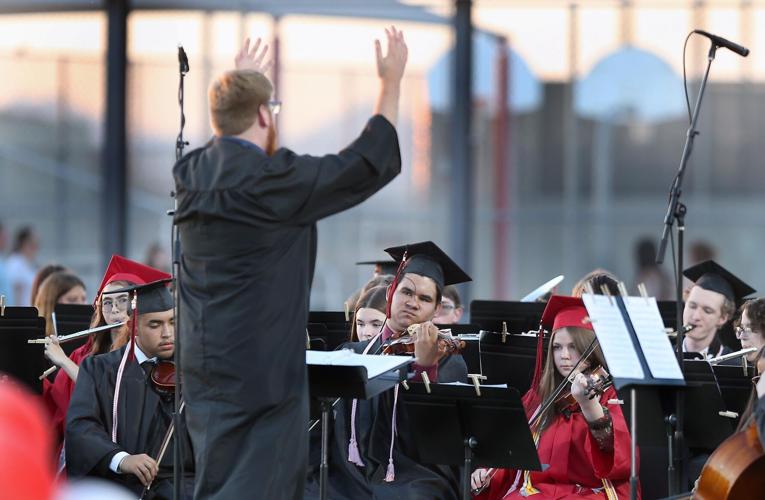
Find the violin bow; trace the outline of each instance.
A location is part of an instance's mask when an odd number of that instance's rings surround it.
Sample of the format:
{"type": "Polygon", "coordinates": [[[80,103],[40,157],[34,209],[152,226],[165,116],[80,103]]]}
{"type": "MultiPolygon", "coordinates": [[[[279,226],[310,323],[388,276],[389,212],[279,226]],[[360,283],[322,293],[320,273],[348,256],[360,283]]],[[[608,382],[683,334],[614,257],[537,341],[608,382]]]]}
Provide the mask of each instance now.
{"type": "MultiPolygon", "coordinates": [[[[169,445],[170,440],[174,433],[175,427],[175,423],[174,418],[168,427],[164,437],[156,460],[158,469],[160,464],[169,445]]],[[[153,484],[153,479],[149,484],[145,486],[139,500],[143,500],[153,484]]],[[[181,415],[185,407],[185,401],[182,400],[178,412],[181,415]]]]}

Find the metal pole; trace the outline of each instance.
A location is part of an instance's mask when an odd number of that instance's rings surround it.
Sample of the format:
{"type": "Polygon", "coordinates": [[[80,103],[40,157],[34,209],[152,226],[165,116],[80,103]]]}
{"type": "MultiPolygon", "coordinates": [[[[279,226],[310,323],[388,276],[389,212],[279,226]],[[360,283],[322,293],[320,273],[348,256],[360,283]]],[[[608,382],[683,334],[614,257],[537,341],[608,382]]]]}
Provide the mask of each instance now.
{"type": "Polygon", "coordinates": [[[107,88],[105,122],[105,143],[102,159],[102,217],[101,221],[102,251],[106,261],[113,254],[124,254],[126,247],[127,221],[127,165],[126,120],[127,28],[128,0],[106,0],[105,4],[108,23],[106,69],[107,88]]]}
{"type": "MultiPolygon", "coordinates": [[[[451,193],[449,211],[451,224],[450,245],[450,252],[453,258],[460,266],[469,271],[471,267],[471,249],[473,218],[473,182],[471,126],[472,122],[472,40],[473,30],[471,18],[472,0],[455,0],[455,9],[454,24],[456,43],[455,47],[453,116],[451,130],[452,134],[451,193]]],[[[464,302],[469,304],[470,298],[469,286],[463,285],[461,290],[464,302]]]]}
{"type": "Polygon", "coordinates": [[[633,500],[637,499],[638,486],[639,482],[637,470],[637,455],[636,451],[637,445],[637,399],[635,386],[630,389],[631,395],[631,406],[630,410],[631,416],[631,436],[630,457],[631,463],[630,492],[630,498],[633,500]]]}

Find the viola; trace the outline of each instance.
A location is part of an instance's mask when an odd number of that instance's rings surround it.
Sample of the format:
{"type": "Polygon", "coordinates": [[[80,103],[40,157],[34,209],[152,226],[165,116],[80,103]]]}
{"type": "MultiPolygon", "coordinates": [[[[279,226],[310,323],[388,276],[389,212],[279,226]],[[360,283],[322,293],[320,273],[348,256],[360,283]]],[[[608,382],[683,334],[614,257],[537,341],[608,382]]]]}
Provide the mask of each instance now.
{"type": "MultiPolygon", "coordinates": [[[[401,336],[383,347],[382,353],[386,355],[391,355],[414,354],[415,350],[415,340],[414,333],[419,325],[410,325],[401,336]]],[[[452,336],[450,330],[440,330],[437,339],[439,351],[441,354],[441,358],[455,353],[459,353],[465,346],[465,342],[457,338],[452,336]]]]}
{"type": "MultiPolygon", "coordinates": [[[[590,400],[602,395],[605,390],[613,384],[612,376],[601,366],[597,366],[593,369],[583,372],[587,379],[587,383],[586,394],[590,400]]],[[[567,409],[578,407],[578,403],[572,394],[569,385],[568,389],[556,398],[554,403],[556,410],[560,413],[567,409]]]]}
{"type": "Polygon", "coordinates": [[[150,379],[156,391],[161,395],[167,396],[174,395],[175,391],[175,366],[174,362],[165,360],[159,360],[152,368],[150,375],[150,379]]]}

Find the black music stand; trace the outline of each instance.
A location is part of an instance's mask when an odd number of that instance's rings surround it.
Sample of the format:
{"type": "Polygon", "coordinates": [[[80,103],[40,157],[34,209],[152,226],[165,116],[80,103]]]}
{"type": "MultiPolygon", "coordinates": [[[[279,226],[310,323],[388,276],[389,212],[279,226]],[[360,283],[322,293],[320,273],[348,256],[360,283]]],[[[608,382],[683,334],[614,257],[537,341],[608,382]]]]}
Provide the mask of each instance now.
{"type": "Polygon", "coordinates": [[[413,362],[413,358],[401,356],[355,355],[355,359],[363,364],[364,358],[384,358],[394,363],[390,369],[369,379],[367,367],[362,364],[340,366],[312,360],[310,356],[311,351],[308,351],[307,366],[310,397],[319,399],[321,407],[321,421],[322,429],[320,475],[319,491],[321,500],[325,500],[327,496],[328,468],[328,444],[330,413],[334,401],[340,398],[355,399],[368,399],[394,387],[406,378],[408,372],[407,365],[413,362]]]}
{"type": "Polygon", "coordinates": [[[27,343],[28,339],[45,338],[45,320],[39,316],[36,307],[4,307],[4,313],[0,318],[0,372],[10,375],[27,385],[31,390],[38,394],[42,394],[42,382],[38,377],[48,368],[41,346],[27,343]]]}
{"type": "MultiPolygon", "coordinates": [[[[617,369],[620,363],[609,362],[607,349],[602,349],[611,369],[615,388],[620,389],[629,388],[630,401],[631,461],[630,488],[631,499],[637,498],[638,483],[637,462],[637,453],[636,449],[638,440],[637,425],[639,409],[637,403],[637,388],[674,389],[684,388],[686,384],[682,376],[682,371],[678,369],[680,378],[658,378],[652,374],[647,357],[638,339],[638,335],[629,314],[624,298],[620,296],[616,297],[586,294],[583,298],[594,327],[596,335],[602,341],[599,331],[599,318],[590,308],[588,301],[592,301],[592,305],[597,304],[599,300],[604,305],[606,300],[611,307],[618,307],[618,314],[626,327],[627,338],[619,340],[635,351],[644,378],[630,377],[619,377],[617,369]]],[[[643,423],[653,422],[648,428],[650,434],[656,434],[657,428],[655,418],[643,423]]],[[[652,300],[647,298],[639,298],[639,300],[652,300]]],[[[663,330],[657,333],[663,337],[663,330]]],[[[670,349],[669,343],[665,346],[670,349]]],[[[668,477],[672,473],[668,471],[668,477]]]]}
{"type": "MultiPolygon", "coordinates": [[[[487,377],[485,384],[507,384],[523,394],[530,388],[536,359],[537,337],[529,335],[513,335],[494,332],[482,331],[479,340],[482,374],[487,377]]],[[[543,340],[543,352],[546,352],[549,340],[546,336],[543,340]]]]}
{"type": "Polygon", "coordinates": [[[537,329],[546,304],[542,302],[527,302],[475,300],[470,302],[470,314],[471,322],[479,325],[481,329],[491,331],[503,331],[502,323],[505,322],[510,333],[519,333],[533,331],[537,329]]]}
{"type": "Polygon", "coordinates": [[[462,495],[464,500],[471,500],[470,477],[474,465],[498,468],[511,468],[527,470],[542,470],[523,406],[518,391],[514,389],[480,386],[480,397],[474,386],[464,385],[411,383],[409,389],[398,392],[413,428],[428,431],[416,432],[413,437],[419,460],[424,463],[442,465],[463,466],[462,495]]]}
{"type": "MultiPolygon", "coordinates": [[[[683,369],[688,387],[685,393],[684,411],[686,415],[693,415],[693,419],[686,419],[684,428],[686,445],[690,448],[704,449],[711,452],[721,443],[734,432],[733,423],[735,416],[726,417],[720,414],[727,411],[725,403],[712,367],[707,361],[691,361],[685,360],[683,369]]],[[[751,387],[751,381],[747,384],[751,387]]]]}
{"type": "MultiPolygon", "coordinates": [[[[56,330],[59,336],[66,335],[89,329],[94,312],[94,306],[87,304],[57,304],[54,309],[56,320],[56,330]]],[[[88,336],[62,344],[61,347],[68,356],[75,350],[87,342],[88,336]]],[[[104,334],[109,334],[109,332],[101,332],[104,334]]]]}
{"type": "Polygon", "coordinates": [[[311,344],[311,350],[332,351],[340,346],[350,341],[350,330],[344,327],[340,328],[335,324],[309,323],[307,329],[311,344]]]}
{"type": "Polygon", "coordinates": [[[754,367],[749,365],[745,371],[742,366],[728,365],[711,365],[725,404],[726,409],[738,413],[740,416],[744,411],[752,390],[752,386],[751,379],[754,375],[754,367]]]}

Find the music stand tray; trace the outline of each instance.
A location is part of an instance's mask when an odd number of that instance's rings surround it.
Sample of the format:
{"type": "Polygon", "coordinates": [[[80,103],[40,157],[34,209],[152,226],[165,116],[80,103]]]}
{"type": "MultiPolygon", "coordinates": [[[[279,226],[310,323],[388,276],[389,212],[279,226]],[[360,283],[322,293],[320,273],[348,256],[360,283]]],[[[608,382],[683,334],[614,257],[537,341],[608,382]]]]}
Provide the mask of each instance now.
{"type": "Polygon", "coordinates": [[[309,392],[312,398],[320,399],[322,435],[321,443],[320,489],[320,499],[327,500],[329,415],[334,401],[340,398],[357,399],[368,399],[394,387],[407,377],[409,364],[413,362],[413,358],[405,356],[389,356],[356,354],[349,350],[327,352],[306,351],[306,360],[309,384],[309,392]]]}
{"type": "Polygon", "coordinates": [[[542,470],[523,406],[518,391],[512,388],[480,386],[480,397],[473,385],[429,384],[429,389],[424,383],[409,384],[409,389],[398,393],[414,429],[427,430],[413,435],[418,459],[424,463],[443,465],[463,466],[462,495],[464,499],[470,499],[470,476],[474,463],[480,466],[529,470],[542,470]]]}

